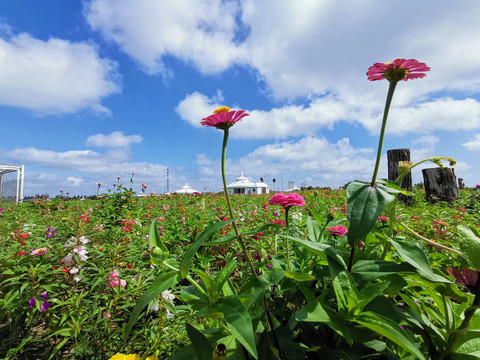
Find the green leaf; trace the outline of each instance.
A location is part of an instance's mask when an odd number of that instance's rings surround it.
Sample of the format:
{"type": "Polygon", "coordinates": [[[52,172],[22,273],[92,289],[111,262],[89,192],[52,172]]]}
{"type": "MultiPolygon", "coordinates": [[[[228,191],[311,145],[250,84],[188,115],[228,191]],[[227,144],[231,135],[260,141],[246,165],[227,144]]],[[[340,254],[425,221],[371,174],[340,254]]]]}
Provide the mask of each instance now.
{"type": "Polygon", "coordinates": [[[230,277],[232,273],[235,269],[238,263],[237,260],[232,260],[223,267],[218,273],[214,280],[215,285],[218,289],[222,289],[222,288],[224,284],[230,277]]]}
{"type": "Polygon", "coordinates": [[[256,360],[258,357],[255,342],[253,324],[250,315],[241,302],[239,296],[230,296],[226,297],[221,297],[216,304],[216,309],[224,314],[224,319],[229,326],[229,330],[235,337],[256,360]]]}
{"type": "Polygon", "coordinates": [[[332,246],[327,244],[310,241],[297,238],[291,236],[281,235],[281,237],[289,239],[297,244],[306,248],[311,252],[318,255],[326,256],[328,255],[345,269],[346,269],[346,265],[344,260],[338,251],[332,246]]]}
{"type": "Polygon", "coordinates": [[[382,189],[391,194],[395,194],[400,193],[407,196],[413,196],[413,194],[407,190],[400,187],[395,181],[385,179],[381,179],[376,181],[381,184],[386,185],[382,187],[382,189]]]}
{"type": "Polygon", "coordinates": [[[351,182],[347,188],[347,217],[350,223],[348,233],[349,243],[354,244],[356,240],[364,240],[368,234],[375,225],[379,216],[386,205],[395,200],[395,197],[379,187],[371,187],[370,185],[357,182],[351,182]]]}
{"type": "Polygon", "coordinates": [[[468,264],[471,269],[478,271],[480,271],[480,236],[476,230],[477,229],[471,228],[471,229],[464,226],[458,226],[459,241],[459,245],[464,257],[468,264]]]}
{"type": "Polygon", "coordinates": [[[185,253],[180,265],[180,272],[182,277],[185,278],[187,275],[193,258],[200,247],[212,234],[216,232],[223,227],[233,222],[235,220],[229,220],[227,221],[219,222],[210,226],[203,231],[195,241],[188,249],[185,253]]]}
{"type": "Polygon", "coordinates": [[[397,252],[404,260],[417,269],[419,274],[429,280],[435,282],[450,282],[449,280],[441,276],[435,274],[432,269],[428,258],[421,244],[415,241],[410,240],[393,240],[392,238],[391,243],[395,248],[397,252]]]}
{"type": "Polygon", "coordinates": [[[455,353],[468,354],[474,356],[480,357],[480,330],[474,329],[476,330],[470,330],[458,337],[452,347],[452,349],[455,353]]]}
{"type": "Polygon", "coordinates": [[[187,333],[190,339],[196,354],[198,360],[212,360],[213,348],[210,344],[206,337],[199,331],[187,322],[186,327],[187,333]]]}
{"type": "Polygon", "coordinates": [[[315,277],[312,275],[307,273],[301,272],[294,272],[286,271],[284,276],[288,278],[292,279],[296,281],[302,282],[303,281],[311,281],[315,280],[315,277]]]}
{"type": "Polygon", "coordinates": [[[353,265],[352,270],[352,275],[356,278],[363,281],[367,282],[380,277],[389,275],[407,273],[416,273],[415,268],[411,265],[407,263],[403,263],[399,264],[383,260],[378,259],[374,260],[359,260],[353,265]]]}
{"type": "Polygon", "coordinates": [[[332,278],[332,282],[336,297],[339,313],[346,315],[357,306],[358,302],[358,291],[355,283],[350,273],[344,270],[338,272],[332,268],[332,263],[329,263],[330,267],[330,271],[332,278]]]}
{"type": "Polygon", "coordinates": [[[358,298],[359,298],[359,302],[356,311],[360,312],[366,306],[374,299],[378,296],[380,296],[384,291],[390,284],[390,280],[385,282],[372,284],[366,286],[360,290],[358,298]]]}
{"type": "Polygon", "coordinates": [[[162,238],[159,234],[156,223],[156,219],[154,219],[150,227],[149,236],[149,241],[151,261],[156,264],[160,264],[168,258],[169,254],[168,250],[163,243],[162,238]]]}
{"type": "Polygon", "coordinates": [[[375,313],[367,311],[360,314],[355,320],[358,323],[376,332],[390,340],[416,356],[419,359],[425,360],[424,356],[419,350],[417,345],[397,323],[385,317],[375,313]]]}
{"type": "Polygon", "coordinates": [[[164,272],[158,276],[156,280],[145,292],[142,296],[138,299],[134,308],[131,312],[129,320],[125,329],[124,344],[125,344],[128,338],[129,334],[137,319],[142,310],[147,306],[149,302],[156,298],[157,295],[171,287],[177,282],[178,271],[169,270],[164,272]]]}

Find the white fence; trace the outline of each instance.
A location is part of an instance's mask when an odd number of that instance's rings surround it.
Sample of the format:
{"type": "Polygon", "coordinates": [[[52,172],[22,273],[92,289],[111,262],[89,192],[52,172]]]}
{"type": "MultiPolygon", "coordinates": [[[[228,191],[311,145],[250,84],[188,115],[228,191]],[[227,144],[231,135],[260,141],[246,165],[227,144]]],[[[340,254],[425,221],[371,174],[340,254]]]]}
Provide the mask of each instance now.
{"type": "Polygon", "coordinates": [[[0,200],[20,202],[23,198],[24,171],[24,165],[19,166],[4,164],[0,163],[0,200]]]}

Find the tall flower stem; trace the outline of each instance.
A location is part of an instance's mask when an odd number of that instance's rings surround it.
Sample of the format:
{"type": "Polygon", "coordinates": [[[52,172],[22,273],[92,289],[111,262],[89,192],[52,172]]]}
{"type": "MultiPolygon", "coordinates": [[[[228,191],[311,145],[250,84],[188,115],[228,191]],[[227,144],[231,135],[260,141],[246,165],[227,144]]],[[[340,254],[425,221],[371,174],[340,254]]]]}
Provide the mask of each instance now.
{"type": "Polygon", "coordinates": [[[379,140],[379,142],[375,167],[370,186],[373,187],[375,186],[376,179],[379,168],[380,163],[383,144],[384,136],[387,120],[389,110],[390,106],[392,100],[396,85],[397,85],[398,81],[391,81],[389,87],[386,100],[382,124],[379,140]]]}
{"type": "MultiPolygon", "coordinates": [[[[229,211],[230,217],[233,221],[234,217],[232,207],[230,202],[226,180],[225,171],[225,167],[226,151],[229,134],[229,128],[224,129],[224,135],[222,148],[221,170],[225,196],[227,204],[229,211]]],[[[257,275],[254,266],[244,244],[237,227],[235,219],[232,224],[239,243],[246,258],[250,268],[255,277],[257,275]]]]}
{"type": "MultiPolygon", "coordinates": [[[[289,241],[287,237],[286,240],[286,247],[287,265],[287,270],[290,271],[290,262],[289,245],[289,241]]],[[[285,209],[285,217],[286,221],[287,235],[291,235],[289,233],[289,222],[288,213],[290,208],[288,205],[285,209]]]]}

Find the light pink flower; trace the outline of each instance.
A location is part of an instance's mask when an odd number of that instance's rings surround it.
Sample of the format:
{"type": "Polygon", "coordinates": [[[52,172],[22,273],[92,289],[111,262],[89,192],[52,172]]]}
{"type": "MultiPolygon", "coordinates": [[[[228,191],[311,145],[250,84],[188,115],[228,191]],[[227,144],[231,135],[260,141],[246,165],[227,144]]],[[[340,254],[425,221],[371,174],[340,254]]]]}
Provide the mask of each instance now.
{"type": "Polygon", "coordinates": [[[386,79],[391,82],[396,82],[401,80],[406,81],[412,79],[422,78],[426,76],[425,72],[431,70],[425,63],[421,63],[413,59],[405,60],[407,59],[396,59],[391,63],[376,63],[372,66],[371,66],[367,72],[368,80],[372,81],[386,79]]]}
{"type": "Polygon", "coordinates": [[[286,195],[282,192],[280,192],[271,197],[269,203],[271,205],[280,205],[284,207],[284,208],[288,208],[295,205],[296,206],[304,206],[306,205],[305,201],[303,197],[295,193],[290,193],[286,195]]]}
{"type": "Polygon", "coordinates": [[[113,270],[111,274],[109,275],[109,279],[112,280],[118,278],[119,274],[117,270],[115,270],[117,269],[113,270]]]}
{"type": "Polygon", "coordinates": [[[201,124],[205,126],[215,127],[218,129],[226,130],[242,119],[244,117],[249,115],[243,110],[234,111],[230,111],[230,107],[222,107],[215,110],[213,115],[208,116],[207,118],[202,119],[201,124]]]}
{"type": "Polygon", "coordinates": [[[35,249],[31,250],[30,254],[35,257],[42,256],[49,252],[49,249],[47,248],[38,248],[40,249],[35,249]]]}

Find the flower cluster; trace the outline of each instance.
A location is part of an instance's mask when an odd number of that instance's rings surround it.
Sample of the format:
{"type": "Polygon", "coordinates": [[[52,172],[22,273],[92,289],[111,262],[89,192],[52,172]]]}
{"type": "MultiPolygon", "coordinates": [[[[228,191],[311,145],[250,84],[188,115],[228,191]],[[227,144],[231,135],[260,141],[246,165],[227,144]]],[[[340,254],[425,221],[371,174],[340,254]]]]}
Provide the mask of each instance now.
{"type": "Polygon", "coordinates": [[[280,205],[284,207],[285,208],[289,208],[292,206],[299,206],[301,207],[306,205],[305,201],[303,197],[295,193],[290,193],[286,195],[282,192],[280,192],[271,197],[269,201],[270,205],[280,205]]]}
{"type": "MultiPolygon", "coordinates": [[[[42,304],[40,310],[42,312],[51,307],[51,303],[47,301],[49,298],[48,293],[47,291],[43,291],[45,292],[41,293],[42,301],[43,299],[42,304]]],[[[29,305],[29,309],[30,309],[36,305],[36,301],[37,301],[36,297],[33,297],[28,301],[29,305]]]]}
{"type": "Polygon", "coordinates": [[[88,258],[88,251],[85,245],[91,241],[83,236],[77,239],[73,237],[67,241],[64,246],[66,248],[73,248],[72,252],[66,255],[61,261],[66,267],[64,272],[74,275],[74,280],[78,282],[83,278],[79,275],[76,275],[80,272],[80,267],[74,267],[80,262],[86,262],[88,258]],[[70,269],[67,267],[73,267],[70,269]]]}
{"type": "Polygon", "coordinates": [[[45,237],[48,239],[49,238],[56,238],[56,229],[54,227],[50,227],[46,229],[45,237]]]}
{"type": "Polygon", "coordinates": [[[118,274],[117,270],[113,270],[111,274],[109,276],[107,280],[109,282],[109,286],[111,287],[115,287],[119,286],[123,288],[124,287],[127,285],[126,280],[121,279],[117,278],[119,277],[119,272],[118,274]]]}

